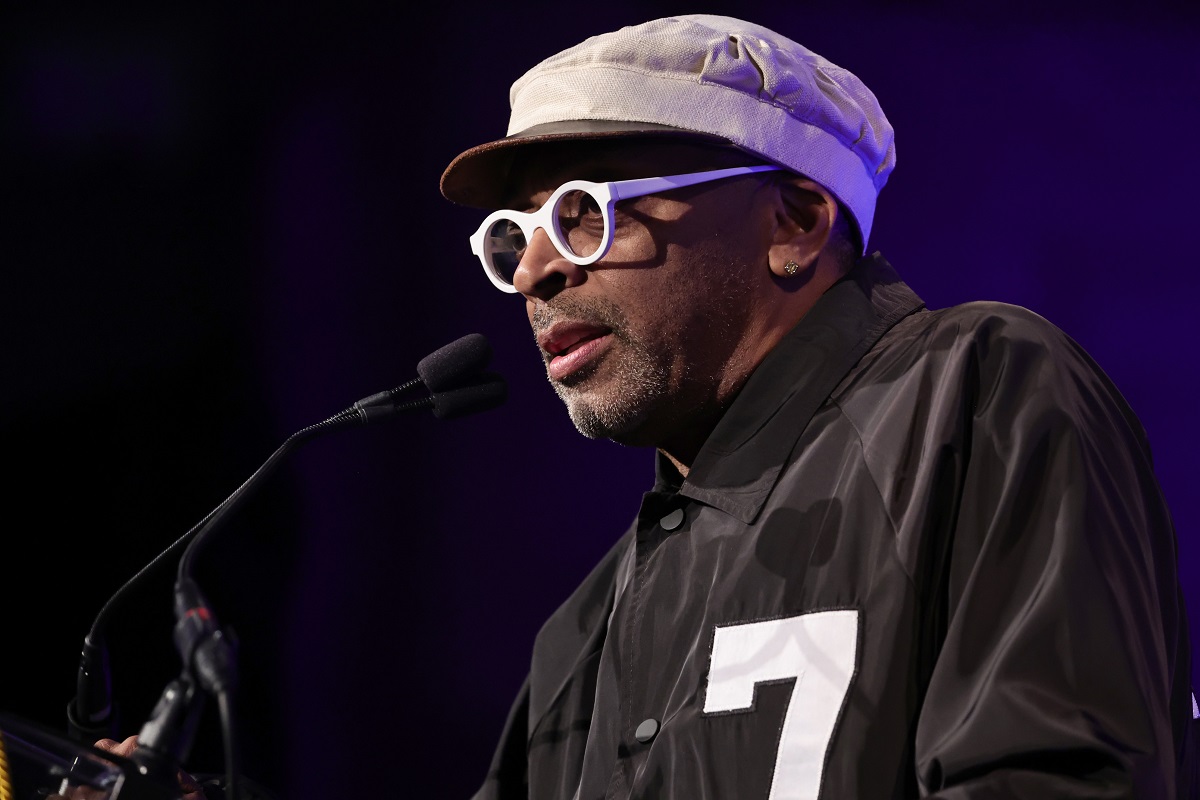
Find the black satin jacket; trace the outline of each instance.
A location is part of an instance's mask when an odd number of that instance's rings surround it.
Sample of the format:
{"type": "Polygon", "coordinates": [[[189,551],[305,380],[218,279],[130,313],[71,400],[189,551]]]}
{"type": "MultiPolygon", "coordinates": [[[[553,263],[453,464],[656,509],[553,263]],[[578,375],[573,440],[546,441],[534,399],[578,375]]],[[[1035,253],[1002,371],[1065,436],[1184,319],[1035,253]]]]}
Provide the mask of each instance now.
{"type": "Polygon", "coordinates": [[[887,798],[1188,798],[1195,780],[1189,641],[1172,522],[1156,481],[1143,428],[1103,371],[1064,333],[1028,309],[983,301],[931,312],[877,253],[833,287],[759,366],[709,438],[685,480],[659,455],[657,479],[631,528],[538,634],[530,667],[477,800],[639,798],[686,800],[873,800],[887,798]]]}

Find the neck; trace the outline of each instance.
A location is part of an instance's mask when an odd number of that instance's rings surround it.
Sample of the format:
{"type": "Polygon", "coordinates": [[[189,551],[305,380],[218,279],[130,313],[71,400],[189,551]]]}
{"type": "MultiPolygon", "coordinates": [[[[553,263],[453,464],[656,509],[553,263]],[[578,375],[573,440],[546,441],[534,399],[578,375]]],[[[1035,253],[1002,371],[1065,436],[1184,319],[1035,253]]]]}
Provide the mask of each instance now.
{"type": "Polygon", "coordinates": [[[681,461],[665,449],[659,448],[659,452],[671,462],[679,472],[683,478],[687,478],[690,470],[690,464],[681,461]]]}

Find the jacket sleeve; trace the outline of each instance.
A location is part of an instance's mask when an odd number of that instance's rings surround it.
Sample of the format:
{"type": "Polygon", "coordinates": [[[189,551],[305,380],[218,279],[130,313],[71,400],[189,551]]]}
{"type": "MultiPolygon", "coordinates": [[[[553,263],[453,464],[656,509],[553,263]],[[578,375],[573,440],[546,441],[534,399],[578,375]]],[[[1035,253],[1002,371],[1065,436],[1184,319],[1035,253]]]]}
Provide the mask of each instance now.
{"type": "Polygon", "coordinates": [[[527,774],[527,732],[530,682],[527,676],[515,699],[507,717],[486,777],[480,789],[472,796],[471,800],[524,800],[528,797],[527,774]]]}
{"type": "Polygon", "coordinates": [[[530,670],[510,710],[483,786],[471,800],[528,800],[530,796],[566,799],[577,784],[595,692],[595,673],[614,600],[616,575],[635,529],[632,525],[542,626],[534,642],[530,670]]]}
{"type": "Polygon", "coordinates": [[[942,591],[944,635],[922,703],[914,750],[921,796],[949,800],[1016,798],[1189,798],[1192,766],[1186,756],[1194,747],[1186,611],[1177,573],[1175,531],[1156,480],[1142,427],[1107,377],[1073,341],[1031,312],[997,319],[978,329],[962,380],[970,398],[962,424],[967,442],[952,541],[948,543],[942,591]]]}

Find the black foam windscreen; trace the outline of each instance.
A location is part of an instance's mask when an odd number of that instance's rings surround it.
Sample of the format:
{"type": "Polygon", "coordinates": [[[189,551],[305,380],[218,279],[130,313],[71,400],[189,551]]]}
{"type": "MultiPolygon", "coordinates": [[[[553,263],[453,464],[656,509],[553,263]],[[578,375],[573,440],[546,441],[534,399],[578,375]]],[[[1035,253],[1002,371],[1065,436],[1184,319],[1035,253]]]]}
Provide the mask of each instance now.
{"type": "Polygon", "coordinates": [[[437,393],[464,383],[485,368],[491,359],[492,351],[489,341],[481,334],[472,332],[440,348],[421,359],[416,368],[418,376],[430,392],[437,393]]]}
{"type": "Polygon", "coordinates": [[[503,377],[495,373],[484,373],[479,382],[466,386],[436,393],[432,397],[434,415],[440,419],[449,419],[494,408],[504,403],[507,398],[507,384],[503,377]]]}

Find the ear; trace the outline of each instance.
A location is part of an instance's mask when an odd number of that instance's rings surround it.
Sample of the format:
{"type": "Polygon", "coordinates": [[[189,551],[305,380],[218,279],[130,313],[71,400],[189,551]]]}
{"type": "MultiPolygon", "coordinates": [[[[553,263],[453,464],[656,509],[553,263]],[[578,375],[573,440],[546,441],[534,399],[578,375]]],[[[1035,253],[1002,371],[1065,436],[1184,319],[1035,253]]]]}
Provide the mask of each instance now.
{"type": "Polygon", "coordinates": [[[837,201],[823,186],[807,178],[794,175],[782,175],[777,183],[779,194],[776,209],[776,227],[769,255],[770,271],[784,280],[805,272],[810,277],[822,251],[830,240],[838,211],[837,201]]]}

